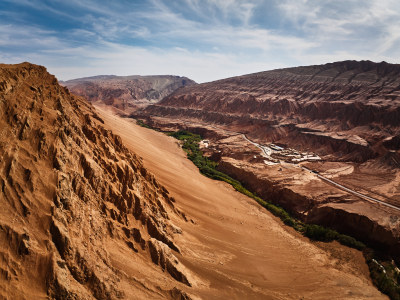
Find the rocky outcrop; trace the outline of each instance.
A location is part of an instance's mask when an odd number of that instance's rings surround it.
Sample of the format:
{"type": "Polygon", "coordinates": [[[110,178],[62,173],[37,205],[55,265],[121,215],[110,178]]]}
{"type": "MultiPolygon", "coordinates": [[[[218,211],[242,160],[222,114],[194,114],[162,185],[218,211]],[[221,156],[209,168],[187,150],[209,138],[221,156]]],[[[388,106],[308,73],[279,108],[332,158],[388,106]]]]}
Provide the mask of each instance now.
{"type": "MultiPolygon", "coordinates": [[[[185,269],[173,253],[180,251],[173,238],[175,226],[170,221],[171,214],[176,214],[172,197],[144,167],[140,158],[126,148],[119,137],[103,127],[103,122],[91,105],[79,98],[71,95],[67,89],[59,85],[55,77],[47,73],[46,68],[26,63],[18,65],[0,65],[0,201],[1,205],[0,216],[0,296],[12,299],[49,297],[53,299],[110,299],[125,298],[125,291],[119,286],[125,275],[114,266],[115,259],[110,256],[110,243],[119,249],[129,249],[126,260],[133,257],[158,264],[160,274],[166,268],[171,279],[189,284],[185,269]],[[155,249],[164,260],[154,261],[155,249]]],[[[171,297],[169,290],[165,292],[166,297],[171,297]]]]}
{"type": "Polygon", "coordinates": [[[148,242],[149,249],[152,260],[154,263],[161,266],[163,270],[166,270],[172,277],[181,282],[189,286],[192,286],[188,278],[188,272],[183,265],[179,263],[178,259],[172,254],[171,249],[167,245],[160,241],[156,239],[152,238],[148,242]]]}
{"type": "Polygon", "coordinates": [[[159,101],[181,87],[194,85],[195,82],[185,77],[165,75],[153,76],[119,76],[105,75],[103,76],[98,76],[75,79],[66,81],[61,83],[75,94],[82,96],[92,102],[103,103],[107,105],[111,105],[124,111],[129,112],[140,106],[151,104],[159,101]]]}

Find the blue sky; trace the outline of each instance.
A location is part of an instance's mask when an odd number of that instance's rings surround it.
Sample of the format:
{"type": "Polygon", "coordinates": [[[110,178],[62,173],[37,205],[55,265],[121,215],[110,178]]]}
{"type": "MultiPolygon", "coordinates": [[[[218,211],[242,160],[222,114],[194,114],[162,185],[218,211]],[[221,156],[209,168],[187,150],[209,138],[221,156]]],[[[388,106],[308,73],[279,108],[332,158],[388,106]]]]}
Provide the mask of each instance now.
{"type": "Polygon", "coordinates": [[[50,72],[62,80],[101,74],[130,75],[170,74],[187,76],[199,82],[204,82],[244,74],[284,67],[317,64],[349,59],[381,61],[400,63],[400,1],[396,0],[184,0],[123,0],[105,1],[83,0],[0,0],[0,63],[16,63],[27,61],[46,66],[50,72]]]}

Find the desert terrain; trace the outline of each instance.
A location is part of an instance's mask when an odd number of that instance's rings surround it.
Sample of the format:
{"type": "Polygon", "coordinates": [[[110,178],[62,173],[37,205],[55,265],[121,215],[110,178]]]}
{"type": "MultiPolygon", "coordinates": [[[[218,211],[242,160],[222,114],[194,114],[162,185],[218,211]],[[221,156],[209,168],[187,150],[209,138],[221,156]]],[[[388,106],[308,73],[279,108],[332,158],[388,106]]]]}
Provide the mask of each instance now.
{"type": "Polygon", "coordinates": [[[398,140],[400,125],[399,65],[366,61],[344,61],[315,66],[282,69],[240,76],[202,84],[177,90],[160,102],[133,113],[132,117],[141,118],[154,127],[166,130],[185,129],[202,135],[205,140],[202,147],[204,153],[219,164],[219,169],[228,174],[265,199],[277,204],[304,221],[323,225],[351,235],[369,244],[388,252],[399,261],[400,245],[400,151],[398,140]]]}
{"type": "Polygon", "coordinates": [[[192,222],[179,222],[183,232],[177,241],[182,250],[182,261],[198,277],[199,285],[191,288],[194,295],[199,295],[204,299],[358,299],[380,298],[384,296],[376,294],[368,286],[368,272],[361,252],[334,243],[319,247],[318,243],[312,243],[290,228],[283,225],[281,221],[266,211],[252,200],[235,191],[225,183],[214,181],[201,175],[196,167],[188,160],[176,140],[161,133],[137,126],[133,120],[120,118],[111,108],[96,106],[97,111],[107,126],[120,136],[127,147],[142,157],[144,164],[169,191],[176,200],[176,205],[192,222]]]}
{"type": "Polygon", "coordinates": [[[0,204],[0,298],[5,299],[172,299],[188,297],[180,287],[195,284],[175,255],[181,253],[173,237],[181,230],[170,221],[173,214],[184,220],[183,214],[174,207],[173,199],[168,192],[143,165],[141,158],[126,148],[119,137],[103,126],[104,122],[87,100],[71,95],[67,89],[59,85],[56,78],[43,67],[27,63],[15,65],[0,65],[0,166],[0,204]]]}
{"type": "Polygon", "coordinates": [[[0,300],[348,300],[400,300],[400,0],[317,1],[313,0],[124,0],[102,1],[0,0],[0,300]]]}
{"type": "Polygon", "coordinates": [[[336,244],[311,242],[291,229],[251,200],[224,183],[213,181],[201,175],[194,165],[188,160],[176,140],[163,134],[136,126],[132,120],[117,117],[109,106],[96,109],[84,99],[73,95],[41,66],[25,63],[16,65],[0,65],[0,191],[0,297],[6,299],[297,299],[387,299],[372,284],[362,252],[336,244]]]}

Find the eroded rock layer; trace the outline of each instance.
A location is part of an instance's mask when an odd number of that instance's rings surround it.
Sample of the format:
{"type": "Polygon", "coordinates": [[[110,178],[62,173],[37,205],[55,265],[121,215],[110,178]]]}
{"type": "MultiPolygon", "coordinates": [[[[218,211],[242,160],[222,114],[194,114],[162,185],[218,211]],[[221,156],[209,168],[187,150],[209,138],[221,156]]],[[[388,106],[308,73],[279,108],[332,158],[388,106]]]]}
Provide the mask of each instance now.
{"type": "Polygon", "coordinates": [[[105,75],[69,80],[62,83],[74,93],[84,97],[92,102],[103,103],[107,105],[111,105],[126,112],[130,112],[138,107],[157,102],[170,94],[177,89],[186,86],[194,85],[195,82],[185,77],[164,75],[154,76],[119,76],[105,75]]]}
{"type": "Polygon", "coordinates": [[[178,284],[190,285],[190,279],[174,254],[181,252],[172,235],[175,227],[170,220],[171,213],[179,218],[180,212],[174,208],[172,197],[143,166],[141,160],[124,146],[120,138],[102,126],[102,120],[95,112],[91,105],[79,98],[71,95],[67,89],[59,85],[55,77],[47,73],[46,68],[26,63],[18,65],[0,65],[0,281],[0,298],[13,299],[38,299],[42,298],[69,299],[109,299],[124,298],[135,299],[166,298],[180,294],[178,284]],[[124,272],[119,265],[125,265],[134,270],[136,266],[146,266],[148,271],[135,277],[124,272]],[[173,282],[170,290],[165,285],[159,287],[157,281],[160,277],[173,282]]]}
{"type": "MultiPolygon", "coordinates": [[[[177,91],[157,105],[152,106],[146,109],[147,114],[165,117],[195,119],[218,124],[226,124],[257,139],[264,139],[303,150],[311,148],[323,155],[331,155],[336,159],[362,162],[378,156],[382,157],[391,150],[399,151],[397,142],[400,132],[400,65],[393,65],[382,62],[378,64],[367,61],[346,61],[317,66],[291,68],[264,72],[236,77],[185,88],[177,91]]],[[[397,151],[397,166],[400,161],[397,151]]]]}
{"type": "Polygon", "coordinates": [[[322,224],[345,232],[388,251],[400,261],[400,209],[395,209],[361,198],[322,179],[320,175],[357,192],[400,208],[400,138],[400,65],[362,61],[345,61],[316,66],[291,68],[264,72],[231,78],[184,88],[175,92],[156,105],[152,105],[133,116],[145,118],[151,125],[167,130],[186,129],[203,135],[206,140],[203,146],[203,152],[219,163],[219,169],[241,181],[249,188],[265,198],[284,207],[290,212],[306,221],[322,224]],[[256,144],[266,147],[263,152],[256,144]]]}

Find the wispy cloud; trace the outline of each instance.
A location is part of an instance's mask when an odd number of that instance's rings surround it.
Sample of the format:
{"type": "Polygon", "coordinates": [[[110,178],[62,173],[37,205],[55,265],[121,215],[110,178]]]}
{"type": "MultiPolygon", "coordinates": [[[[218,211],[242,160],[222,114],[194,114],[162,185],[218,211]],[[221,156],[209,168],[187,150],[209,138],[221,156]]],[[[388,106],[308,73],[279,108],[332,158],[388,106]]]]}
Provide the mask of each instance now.
{"type": "Polygon", "coordinates": [[[17,47],[18,52],[24,51],[28,45],[30,49],[36,49],[57,48],[61,46],[60,40],[55,36],[55,32],[50,30],[46,30],[35,27],[28,27],[9,24],[5,25],[0,24],[0,46],[13,47],[17,47]]]}
{"type": "Polygon", "coordinates": [[[171,74],[186,75],[198,81],[204,81],[280,67],[318,63],[347,59],[363,59],[396,61],[400,54],[400,3],[396,0],[245,0],[178,0],[116,1],[72,0],[68,1],[56,0],[49,2],[34,0],[5,0],[0,5],[0,58],[5,62],[15,62],[28,60],[45,65],[61,79],[100,74],[171,74]]]}
{"type": "Polygon", "coordinates": [[[358,0],[346,1],[342,0],[328,1],[304,0],[302,1],[290,0],[283,0],[278,6],[282,12],[282,16],[289,22],[301,29],[303,35],[318,41],[331,43],[325,51],[334,50],[334,44],[339,41],[341,47],[345,47],[349,51],[359,51],[363,48],[371,52],[371,56],[386,54],[390,56],[390,54],[385,52],[390,49],[392,45],[399,41],[400,17],[400,2],[391,0],[358,0]],[[368,45],[368,49],[364,48],[368,45]]]}

